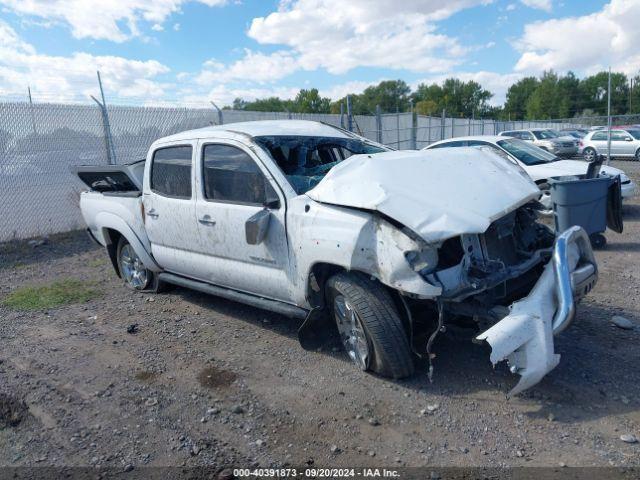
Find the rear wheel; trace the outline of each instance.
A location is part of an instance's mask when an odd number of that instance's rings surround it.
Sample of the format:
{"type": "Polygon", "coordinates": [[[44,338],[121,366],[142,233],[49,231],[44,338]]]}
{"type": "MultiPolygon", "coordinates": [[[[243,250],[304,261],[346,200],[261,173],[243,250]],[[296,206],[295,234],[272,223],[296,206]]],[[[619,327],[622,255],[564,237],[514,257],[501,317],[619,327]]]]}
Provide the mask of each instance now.
{"type": "Polygon", "coordinates": [[[327,299],[332,311],[342,342],[349,357],[361,370],[370,370],[381,375],[397,379],[409,376],[415,371],[409,342],[400,316],[389,292],[378,282],[360,273],[342,273],[334,276],[327,281],[327,299]]]}
{"type": "Polygon", "coordinates": [[[588,147],[583,152],[583,156],[586,161],[591,162],[595,160],[597,155],[597,154],[594,148],[588,147]]]}
{"type": "Polygon", "coordinates": [[[152,272],[146,268],[133,248],[123,235],[118,242],[117,255],[118,265],[120,273],[127,286],[138,291],[152,290],[156,289],[157,280],[152,272]]]}

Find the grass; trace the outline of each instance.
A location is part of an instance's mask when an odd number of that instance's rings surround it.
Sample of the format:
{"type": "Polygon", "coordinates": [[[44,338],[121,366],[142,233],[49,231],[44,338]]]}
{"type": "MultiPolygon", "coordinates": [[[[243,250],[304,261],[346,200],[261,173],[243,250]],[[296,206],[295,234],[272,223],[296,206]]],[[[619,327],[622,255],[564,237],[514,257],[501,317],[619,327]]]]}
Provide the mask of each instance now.
{"type": "Polygon", "coordinates": [[[22,310],[35,310],[48,309],[69,304],[86,302],[97,295],[98,291],[90,285],[75,279],[64,279],[45,285],[20,287],[9,294],[0,302],[5,306],[15,309],[22,310]]]}
{"type": "Polygon", "coordinates": [[[107,264],[106,260],[103,258],[97,258],[99,259],[94,259],[89,261],[87,265],[93,268],[96,268],[104,266],[107,264]]]}

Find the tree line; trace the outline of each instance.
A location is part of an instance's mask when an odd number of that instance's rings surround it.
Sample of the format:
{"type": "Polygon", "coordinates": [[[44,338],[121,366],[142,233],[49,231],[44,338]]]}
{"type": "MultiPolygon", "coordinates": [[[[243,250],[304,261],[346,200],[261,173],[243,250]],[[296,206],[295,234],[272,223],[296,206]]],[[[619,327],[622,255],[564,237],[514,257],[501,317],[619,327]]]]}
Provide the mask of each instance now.
{"type": "MultiPolygon", "coordinates": [[[[602,72],[580,79],[572,72],[561,75],[549,70],[539,77],[531,76],[523,78],[510,86],[507,91],[505,103],[501,106],[490,105],[492,93],[473,80],[465,81],[450,77],[440,84],[420,83],[414,91],[404,80],[387,80],[368,87],[362,93],[349,95],[353,114],[369,115],[374,114],[378,105],[383,113],[407,112],[412,110],[421,115],[439,116],[444,109],[447,116],[470,118],[493,118],[503,120],[537,120],[602,115],[607,115],[607,94],[608,72],[602,72]]],[[[294,99],[284,99],[273,97],[248,101],[236,97],[231,108],[238,110],[301,113],[335,113],[346,112],[346,96],[335,101],[320,95],[318,88],[300,90],[294,99]]],[[[611,73],[611,111],[613,115],[636,113],[640,112],[640,75],[630,79],[624,73],[611,73]]]]}

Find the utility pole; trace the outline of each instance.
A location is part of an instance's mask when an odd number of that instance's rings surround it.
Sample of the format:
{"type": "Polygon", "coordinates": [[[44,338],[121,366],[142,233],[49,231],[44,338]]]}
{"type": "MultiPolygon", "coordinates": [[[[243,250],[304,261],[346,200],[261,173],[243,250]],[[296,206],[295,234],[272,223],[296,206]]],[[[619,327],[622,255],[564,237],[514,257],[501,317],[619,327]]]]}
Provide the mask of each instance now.
{"type": "Polygon", "coordinates": [[[611,67],[609,67],[608,76],[607,101],[607,115],[608,119],[607,124],[607,159],[606,164],[609,165],[611,157],[611,129],[612,125],[611,112],[611,67]]]}

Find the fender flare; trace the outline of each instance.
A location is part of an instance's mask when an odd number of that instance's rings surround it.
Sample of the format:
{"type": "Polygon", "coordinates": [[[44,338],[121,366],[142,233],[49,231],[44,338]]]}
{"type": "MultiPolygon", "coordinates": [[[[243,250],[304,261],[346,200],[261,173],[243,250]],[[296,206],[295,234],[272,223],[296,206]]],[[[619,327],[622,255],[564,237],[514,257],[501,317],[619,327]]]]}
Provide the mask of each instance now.
{"type": "Polygon", "coordinates": [[[105,212],[101,212],[96,217],[96,224],[100,226],[100,230],[105,242],[108,237],[105,229],[112,229],[118,232],[125,237],[145,266],[150,270],[154,272],[159,272],[163,270],[156,262],[138,236],[130,226],[120,217],[111,213],[105,212]]]}

